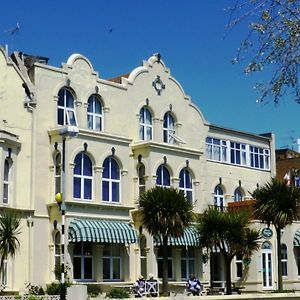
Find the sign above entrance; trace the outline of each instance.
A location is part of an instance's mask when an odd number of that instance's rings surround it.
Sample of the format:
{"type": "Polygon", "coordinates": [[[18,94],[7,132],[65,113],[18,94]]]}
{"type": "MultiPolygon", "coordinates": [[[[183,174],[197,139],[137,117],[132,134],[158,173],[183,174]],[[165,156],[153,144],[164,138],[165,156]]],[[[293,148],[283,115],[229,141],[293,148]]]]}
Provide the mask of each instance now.
{"type": "Polygon", "coordinates": [[[262,231],[262,236],[265,238],[271,238],[273,236],[273,232],[272,229],[268,228],[264,228],[262,231]]]}

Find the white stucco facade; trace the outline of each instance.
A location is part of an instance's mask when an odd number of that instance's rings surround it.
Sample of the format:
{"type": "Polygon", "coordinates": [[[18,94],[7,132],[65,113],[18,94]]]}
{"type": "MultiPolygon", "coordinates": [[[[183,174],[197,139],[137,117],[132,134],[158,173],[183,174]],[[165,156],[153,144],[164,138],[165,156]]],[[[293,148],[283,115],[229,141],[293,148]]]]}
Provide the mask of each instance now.
{"type": "MultiPolygon", "coordinates": [[[[50,66],[42,59],[15,54],[13,60],[0,50],[0,100],[1,106],[0,139],[0,161],[3,167],[5,159],[10,155],[9,201],[1,204],[2,208],[15,208],[22,214],[22,233],[20,237],[20,249],[15,258],[8,262],[7,290],[23,290],[25,282],[44,286],[54,280],[55,257],[59,257],[59,243],[55,242],[55,237],[59,237],[61,226],[61,215],[55,199],[61,174],[62,139],[58,132],[63,125],[76,125],[79,130],[78,137],[66,140],[65,155],[66,188],[65,192],[66,214],[66,236],[70,233],[73,220],[89,220],[115,222],[130,224],[137,237],[135,242],[112,243],[88,241],[72,242],[70,236],[66,239],[66,258],[72,280],[78,282],[95,282],[113,285],[122,282],[134,282],[139,274],[152,273],[159,278],[159,248],[142,226],[136,209],[139,193],[156,185],[169,185],[191,193],[195,213],[200,213],[210,205],[226,206],[234,200],[235,191],[239,189],[243,202],[251,198],[249,193],[275,175],[275,144],[273,135],[256,135],[213,125],[206,121],[200,110],[186,94],[159,56],[154,55],[130,73],[114,80],[105,80],[94,70],[91,61],[79,54],[74,54],[59,68],[50,66]],[[190,183],[182,182],[185,173],[190,183]],[[23,82],[31,93],[26,94],[23,82]]],[[[170,282],[183,282],[190,271],[195,272],[203,281],[224,280],[221,261],[216,258],[218,272],[202,261],[202,246],[189,247],[182,245],[170,248],[170,282]]],[[[272,236],[270,242],[272,261],[270,284],[264,286],[262,260],[266,250],[257,251],[250,263],[246,287],[250,290],[276,289],[275,240],[272,236]]],[[[284,279],[290,288],[299,288],[296,251],[292,241],[299,226],[295,223],[286,229],[282,238],[287,247],[288,275],[284,279]]],[[[233,281],[238,280],[235,260],[232,265],[233,281]]],[[[1,170],[0,181],[5,181],[1,170]]]]}

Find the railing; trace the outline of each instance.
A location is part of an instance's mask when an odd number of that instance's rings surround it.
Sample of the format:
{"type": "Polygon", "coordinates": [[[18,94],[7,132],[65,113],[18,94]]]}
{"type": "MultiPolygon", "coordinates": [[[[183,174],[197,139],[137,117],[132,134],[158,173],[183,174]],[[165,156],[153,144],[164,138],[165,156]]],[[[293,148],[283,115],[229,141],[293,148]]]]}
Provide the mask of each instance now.
{"type": "MultiPolygon", "coordinates": [[[[0,296],[0,300],[26,300],[30,297],[28,296],[33,296],[31,295],[25,295],[21,296],[15,295],[2,295],[4,296],[0,296]]],[[[35,299],[44,300],[59,300],[60,298],[60,296],[58,295],[34,295],[35,299]]]]}
{"type": "Polygon", "coordinates": [[[235,211],[237,212],[242,211],[246,211],[250,213],[252,213],[254,204],[256,200],[252,199],[251,200],[247,200],[232,202],[228,202],[228,206],[209,205],[209,208],[211,208],[222,211],[235,211]]]}

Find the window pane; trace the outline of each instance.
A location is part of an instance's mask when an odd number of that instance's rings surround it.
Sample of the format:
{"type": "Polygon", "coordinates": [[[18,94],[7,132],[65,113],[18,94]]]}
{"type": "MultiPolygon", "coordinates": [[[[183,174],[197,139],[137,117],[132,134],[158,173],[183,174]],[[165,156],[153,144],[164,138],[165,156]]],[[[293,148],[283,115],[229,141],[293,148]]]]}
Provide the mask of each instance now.
{"type": "Polygon", "coordinates": [[[89,115],[87,117],[88,127],[89,129],[93,129],[93,116],[89,115]]]}
{"type": "Polygon", "coordinates": [[[120,259],[116,258],[118,259],[113,259],[113,279],[120,279],[120,259]]]}
{"type": "Polygon", "coordinates": [[[65,90],[66,96],[66,107],[71,108],[75,107],[74,106],[74,100],[72,94],[67,90],[65,90]]]}
{"type": "Polygon", "coordinates": [[[91,279],[93,278],[92,271],[92,258],[90,257],[85,257],[84,260],[84,279],[91,279]]]}
{"type": "Polygon", "coordinates": [[[103,279],[105,280],[110,279],[110,260],[107,258],[103,258],[103,279]]]}
{"type": "Polygon", "coordinates": [[[67,111],[68,117],[68,124],[71,125],[77,126],[75,115],[75,112],[73,110],[69,110],[67,111]]]}
{"type": "Polygon", "coordinates": [[[79,257],[74,257],[73,262],[73,273],[74,279],[81,279],[81,258],[79,257]]]}
{"type": "Polygon", "coordinates": [[[74,163],[75,163],[74,172],[74,174],[79,175],[81,174],[81,165],[82,155],[81,153],[77,155],[76,155],[74,163]]]}
{"type": "Polygon", "coordinates": [[[111,178],[114,179],[119,179],[119,169],[118,165],[114,159],[111,159],[111,178]]]}
{"type": "Polygon", "coordinates": [[[103,181],[102,184],[102,197],[103,201],[109,201],[109,182],[105,181],[103,181]]]}
{"type": "Polygon", "coordinates": [[[91,199],[92,197],[92,180],[90,179],[84,179],[84,199],[91,199]]]}
{"type": "Polygon", "coordinates": [[[57,119],[58,119],[57,121],[59,125],[64,125],[64,109],[58,108],[57,114],[58,112],[57,119]]]}
{"type": "Polygon", "coordinates": [[[73,254],[76,255],[81,255],[81,248],[82,246],[81,245],[83,244],[79,243],[74,243],[73,254]]]}
{"type": "Polygon", "coordinates": [[[74,177],[74,179],[73,194],[74,198],[81,198],[81,179],[79,178],[74,177]]]}
{"type": "Polygon", "coordinates": [[[103,167],[103,178],[109,178],[109,158],[107,158],[104,160],[103,167]]]}
{"type": "Polygon", "coordinates": [[[95,117],[95,124],[96,122],[95,126],[96,128],[95,129],[99,131],[101,131],[102,130],[101,125],[101,118],[99,117],[95,117]]]}
{"type": "Polygon", "coordinates": [[[112,182],[112,201],[115,202],[119,202],[119,183],[115,182],[112,182]]]}
{"type": "Polygon", "coordinates": [[[157,178],[156,180],[156,184],[158,185],[162,185],[162,175],[161,177],[162,173],[162,169],[161,171],[162,167],[160,166],[159,166],[156,173],[157,178]]]}
{"type": "Polygon", "coordinates": [[[83,175],[88,176],[92,176],[92,163],[88,156],[84,154],[83,157],[84,161],[83,162],[83,175]]]}

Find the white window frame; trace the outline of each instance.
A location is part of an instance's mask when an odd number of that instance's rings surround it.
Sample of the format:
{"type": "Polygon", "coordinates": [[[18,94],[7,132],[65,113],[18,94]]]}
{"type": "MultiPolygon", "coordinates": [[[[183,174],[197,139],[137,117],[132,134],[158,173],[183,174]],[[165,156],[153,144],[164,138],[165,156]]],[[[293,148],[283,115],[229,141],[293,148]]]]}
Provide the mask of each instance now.
{"type": "Polygon", "coordinates": [[[236,165],[248,166],[247,165],[247,153],[246,144],[241,143],[232,141],[230,141],[230,163],[236,165]],[[240,160],[240,163],[237,163],[238,160],[240,160]]]}
{"type": "Polygon", "coordinates": [[[164,123],[163,132],[164,142],[170,144],[174,144],[175,142],[174,136],[173,138],[172,136],[176,134],[175,125],[175,121],[173,115],[170,113],[172,112],[166,112],[164,116],[164,123]],[[167,137],[167,142],[165,139],[165,134],[167,137]],[[165,121],[166,123],[166,128],[165,125],[165,121]]]}
{"type": "Polygon", "coordinates": [[[8,205],[10,196],[9,197],[10,192],[11,170],[11,160],[8,158],[7,157],[4,161],[3,181],[3,191],[2,202],[4,205],[8,205]]]}
{"type": "Polygon", "coordinates": [[[234,197],[233,195],[234,201],[235,202],[243,201],[243,194],[240,188],[236,188],[234,192],[234,197]],[[239,197],[240,195],[240,199],[239,197]]]}
{"type": "Polygon", "coordinates": [[[287,277],[288,275],[288,253],[286,244],[281,244],[281,248],[280,249],[281,253],[280,253],[282,268],[282,275],[283,277],[287,277]],[[285,266],[286,274],[283,274],[284,268],[284,264],[285,266]]]}
{"type": "Polygon", "coordinates": [[[103,281],[119,281],[121,280],[122,268],[122,259],[121,250],[122,250],[120,246],[122,245],[118,244],[112,244],[108,245],[108,244],[104,246],[107,247],[109,247],[109,250],[110,254],[108,255],[103,254],[103,260],[105,259],[109,261],[109,266],[110,270],[109,271],[110,275],[108,279],[103,279],[103,281]],[[120,270],[119,277],[120,278],[113,278],[113,269],[114,261],[119,261],[120,270]],[[113,251],[112,247],[119,247],[119,255],[112,255],[113,251]]]}
{"type": "MultiPolygon", "coordinates": [[[[183,179],[183,187],[180,187],[180,182],[179,185],[179,190],[183,192],[185,197],[187,197],[188,192],[191,192],[192,196],[191,202],[194,203],[194,199],[193,184],[193,180],[191,175],[188,169],[186,168],[182,168],[184,169],[180,170],[184,172],[183,179]],[[190,177],[191,188],[188,188],[187,186],[185,172],[188,172],[188,176],[190,177]]],[[[181,178],[179,178],[180,180],[181,182],[181,178]]]]}
{"type": "Polygon", "coordinates": [[[80,270],[81,275],[80,278],[74,278],[74,280],[83,281],[93,281],[94,277],[94,267],[93,250],[93,245],[91,246],[92,251],[93,252],[89,255],[84,254],[84,242],[81,242],[81,254],[73,254],[73,258],[80,258],[81,263],[80,270]],[[92,262],[92,278],[84,278],[85,258],[91,258],[92,262]]]}
{"type": "MultiPolygon", "coordinates": [[[[59,231],[56,231],[54,235],[54,266],[56,270],[58,264],[59,268],[61,264],[61,236],[59,231]]],[[[54,278],[57,279],[59,278],[54,278]]]]}
{"type": "Polygon", "coordinates": [[[270,150],[268,149],[254,146],[250,146],[249,148],[250,154],[250,167],[252,168],[266,170],[270,170],[270,150]],[[258,164],[256,165],[255,161],[256,157],[257,159],[258,164]]]}
{"type": "Polygon", "coordinates": [[[54,173],[55,171],[54,178],[54,186],[55,194],[62,192],[61,189],[61,183],[62,165],[62,156],[60,152],[57,152],[54,158],[54,166],[55,168],[54,173]]]}
{"type": "MultiPolygon", "coordinates": [[[[73,99],[73,107],[68,107],[67,104],[66,95],[66,91],[67,91],[72,94],[70,91],[65,88],[62,89],[64,93],[63,98],[64,105],[63,106],[58,104],[57,107],[57,114],[59,110],[62,110],[63,112],[63,124],[59,124],[62,125],[73,125],[77,127],[78,126],[75,108],[74,107],[74,96],[73,99]],[[75,121],[73,123],[72,119],[73,120],[75,121]],[[73,119],[72,118],[73,115],[73,119]]],[[[57,121],[58,123],[58,120],[57,121]]]]}
{"type": "Polygon", "coordinates": [[[159,169],[161,167],[160,173],[161,173],[162,184],[160,185],[156,183],[156,186],[164,188],[170,188],[171,186],[171,182],[170,173],[167,167],[163,165],[161,165],[157,168],[159,169]],[[163,178],[165,177],[163,176],[165,168],[168,171],[169,175],[169,177],[170,185],[164,185],[163,178]]]}
{"type": "Polygon", "coordinates": [[[227,162],[228,160],[228,146],[226,141],[216,138],[211,137],[207,137],[206,140],[206,152],[207,160],[218,161],[223,162],[227,162]]]}
{"type": "MultiPolygon", "coordinates": [[[[80,198],[76,198],[75,197],[75,194],[74,197],[75,199],[81,199],[79,200],[91,201],[93,198],[93,168],[92,170],[92,174],[91,176],[83,174],[84,166],[84,155],[87,155],[83,152],[76,154],[81,156],[81,161],[80,159],[81,167],[81,174],[73,174],[75,180],[75,178],[78,178],[80,181],[80,198]],[[91,180],[91,198],[84,198],[85,191],[85,187],[84,185],[85,179],[91,180]]],[[[87,157],[90,159],[88,156],[87,157]]],[[[75,168],[74,171],[75,173],[75,168]]],[[[76,161],[76,158],[75,159],[76,161]]]]}
{"type": "Polygon", "coordinates": [[[138,183],[139,195],[141,195],[144,191],[145,193],[146,188],[145,179],[145,165],[143,164],[139,164],[138,169],[138,183]],[[143,170],[143,172],[140,171],[143,170]]]}
{"type": "Polygon", "coordinates": [[[151,111],[146,107],[145,106],[141,108],[140,113],[139,122],[140,128],[140,132],[139,134],[140,140],[152,140],[153,136],[153,132],[152,117],[151,111]],[[150,123],[147,123],[147,112],[150,116],[150,123]]]}
{"type": "Polygon", "coordinates": [[[91,102],[92,108],[92,112],[89,112],[87,107],[87,125],[89,129],[97,131],[103,131],[103,111],[102,106],[103,108],[102,102],[97,95],[93,95],[89,97],[88,101],[88,105],[90,105],[90,100],[91,102]],[[96,112],[96,102],[99,102],[100,104],[100,113],[96,112]],[[100,119],[100,128],[98,129],[96,128],[97,120],[98,119],[100,119]],[[92,121],[92,125],[90,128],[89,117],[91,117],[92,121]]]}
{"type": "MultiPolygon", "coordinates": [[[[102,181],[104,182],[108,182],[109,189],[109,193],[108,200],[104,200],[102,195],[102,201],[105,203],[120,203],[121,201],[121,174],[120,167],[117,161],[112,157],[108,157],[109,159],[109,178],[102,177],[102,181]],[[112,166],[111,161],[113,158],[118,167],[119,173],[119,179],[115,179],[111,178],[111,168],[112,166]],[[119,192],[118,190],[119,197],[118,201],[113,201],[112,198],[113,194],[112,191],[113,183],[118,183],[119,192]]],[[[103,184],[102,185],[103,187],[103,184]]],[[[103,191],[102,192],[103,194],[103,191]]]]}
{"type": "Polygon", "coordinates": [[[221,186],[217,185],[214,190],[214,205],[217,209],[218,208],[222,210],[223,209],[225,205],[224,200],[225,200],[224,193],[224,192],[221,186]],[[221,189],[222,193],[221,195],[220,191],[221,189]]]}
{"type": "Polygon", "coordinates": [[[181,253],[181,266],[183,262],[184,263],[186,267],[186,273],[187,277],[183,277],[182,275],[183,275],[181,271],[181,278],[182,280],[186,280],[188,279],[190,274],[193,273],[195,273],[195,270],[190,270],[190,262],[193,262],[193,265],[195,265],[195,249],[192,249],[192,247],[188,247],[187,246],[185,255],[184,257],[181,253]],[[190,250],[193,250],[193,254],[192,256],[188,255],[190,254],[190,250]]]}
{"type": "Polygon", "coordinates": [[[236,278],[239,279],[243,277],[243,259],[242,255],[236,255],[235,259],[236,267],[236,278]],[[239,276],[238,272],[239,268],[240,266],[242,269],[242,276],[239,276]]]}

